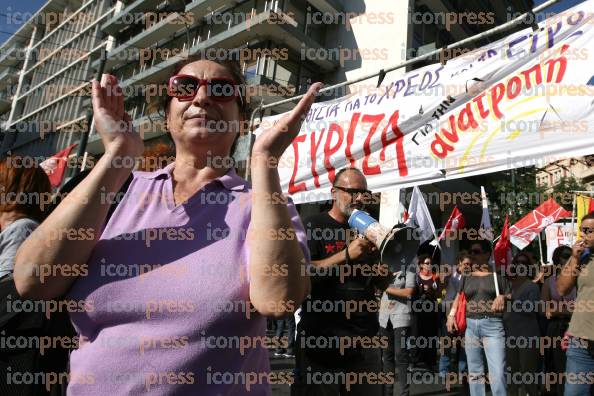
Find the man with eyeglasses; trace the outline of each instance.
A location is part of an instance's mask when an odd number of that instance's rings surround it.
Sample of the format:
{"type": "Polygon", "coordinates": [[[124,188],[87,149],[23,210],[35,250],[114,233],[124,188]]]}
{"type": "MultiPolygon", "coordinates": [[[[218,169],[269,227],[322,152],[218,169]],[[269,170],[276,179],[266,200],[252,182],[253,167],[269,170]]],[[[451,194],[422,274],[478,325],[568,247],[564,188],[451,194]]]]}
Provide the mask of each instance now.
{"type": "Polygon", "coordinates": [[[594,370],[594,311],[593,307],[594,301],[594,212],[590,212],[582,218],[580,229],[582,238],[572,246],[572,255],[562,269],[557,282],[558,293],[563,296],[569,294],[575,285],[577,289],[577,297],[568,330],[569,337],[568,348],[566,352],[566,366],[567,380],[565,384],[565,396],[590,395],[594,394],[594,382],[591,374],[594,370]],[[569,381],[570,376],[578,380],[569,381]]]}
{"type": "Polygon", "coordinates": [[[331,191],[333,202],[332,208],[327,212],[312,216],[304,221],[313,265],[309,269],[312,287],[310,296],[301,306],[301,319],[298,326],[295,384],[291,388],[292,395],[361,395],[370,396],[381,395],[382,385],[387,380],[381,370],[380,351],[382,340],[378,335],[378,315],[379,305],[375,297],[375,287],[384,290],[390,281],[388,268],[379,265],[379,255],[375,246],[365,238],[356,237],[356,231],[349,227],[348,220],[354,209],[363,209],[373,198],[367,187],[366,177],[357,168],[344,168],[336,174],[331,191]]]}

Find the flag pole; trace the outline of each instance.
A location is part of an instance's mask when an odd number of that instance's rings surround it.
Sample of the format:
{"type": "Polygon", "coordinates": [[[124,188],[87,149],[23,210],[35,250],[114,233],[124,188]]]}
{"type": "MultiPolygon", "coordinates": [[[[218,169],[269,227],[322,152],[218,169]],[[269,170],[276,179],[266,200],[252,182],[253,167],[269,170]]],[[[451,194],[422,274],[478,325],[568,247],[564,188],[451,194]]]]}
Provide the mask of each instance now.
{"type": "Polygon", "coordinates": [[[543,253],[541,238],[541,232],[539,232],[538,235],[538,239],[540,255],[541,266],[544,266],[543,253]]]}
{"type": "Polygon", "coordinates": [[[434,247],[434,250],[432,254],[432,263],[434,258],[434,257],[439,245],[439,241],[438,240],[434,247]]]}
{"type": "Polygon", "coordinates": [[[571,244],[572,246],[575,242],[575,238],[576,234],[574,226],[575,226],[575,221],[576,205],[577,195],[574,191],[573,199],[572,210],[571,230],[571,244]]]}

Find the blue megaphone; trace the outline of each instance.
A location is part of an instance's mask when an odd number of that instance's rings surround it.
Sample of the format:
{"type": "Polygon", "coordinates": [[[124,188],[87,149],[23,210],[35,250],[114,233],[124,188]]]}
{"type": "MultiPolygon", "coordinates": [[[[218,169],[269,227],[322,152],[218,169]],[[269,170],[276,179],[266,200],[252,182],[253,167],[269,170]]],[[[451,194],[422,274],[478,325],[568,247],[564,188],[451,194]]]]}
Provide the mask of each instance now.
{"type": "Polygon", "coordinates": [[[357,229],[358,233],[376,245],[380,253],[380,257],[381,263],[388,265],[390,272],[406,271],[407,266],[413,263],[416,257],[419,246],[419,241],[413,237],[412,228],[404,224],[398,224],[390,228],[385,227],[372,217],[367,212],[355,209],[349,218],[348,223],[351,228],[357,229]]]}

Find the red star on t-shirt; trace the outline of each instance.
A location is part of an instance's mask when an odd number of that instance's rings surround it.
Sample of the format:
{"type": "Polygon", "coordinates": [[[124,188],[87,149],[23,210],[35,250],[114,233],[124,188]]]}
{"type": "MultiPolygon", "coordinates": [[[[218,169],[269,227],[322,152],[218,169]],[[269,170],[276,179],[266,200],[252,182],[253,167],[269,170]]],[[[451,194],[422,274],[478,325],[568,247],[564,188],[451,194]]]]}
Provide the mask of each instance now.
{"type": "Polygon", "coordinates": [[[334,253],[335,249],[335,246],[331,244],[325,244],[326,253],[334,253]]]}
{"type": "Polygon", "coordinates": [[[336,244],[336,250],[339,251],[343,250],[345,246],[345,242],[343,241],[337,241],[336,244]]]}

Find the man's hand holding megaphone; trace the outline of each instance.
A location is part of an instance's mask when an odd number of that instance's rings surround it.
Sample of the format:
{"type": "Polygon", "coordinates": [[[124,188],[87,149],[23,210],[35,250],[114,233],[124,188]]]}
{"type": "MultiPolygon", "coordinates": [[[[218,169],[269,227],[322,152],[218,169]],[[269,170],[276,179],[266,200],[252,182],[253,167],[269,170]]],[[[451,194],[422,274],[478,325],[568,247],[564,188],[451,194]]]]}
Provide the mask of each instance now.
{"type": "Polygon", "coordinates": [[[348,244],[348,257],[353,260],[357,260],[367,253],[372,253],[377,250],[377,247],[370,241],[366,238],[360,235],[351,240],[348,244]]]}

